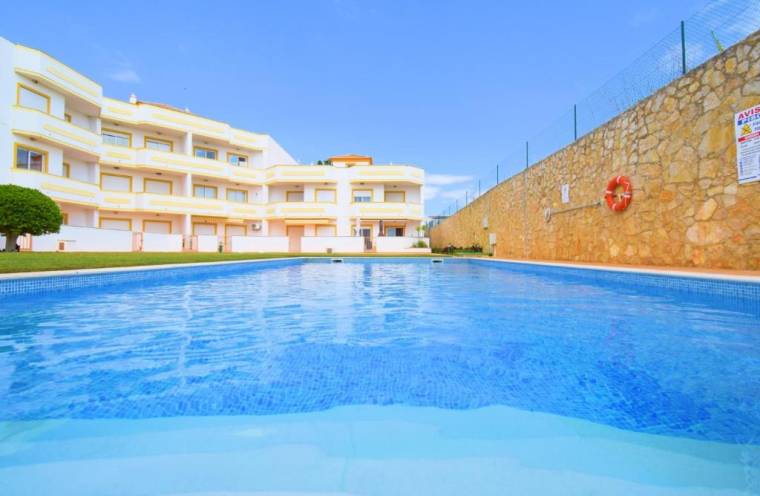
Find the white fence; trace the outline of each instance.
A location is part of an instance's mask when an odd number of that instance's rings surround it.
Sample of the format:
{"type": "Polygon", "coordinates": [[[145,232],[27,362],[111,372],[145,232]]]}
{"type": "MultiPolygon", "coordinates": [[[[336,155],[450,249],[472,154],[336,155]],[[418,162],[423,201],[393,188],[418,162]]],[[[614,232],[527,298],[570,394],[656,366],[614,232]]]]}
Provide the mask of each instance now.
{"type": "Polygon", "coordinates": [[[69,251],[92,252],[125,252],[132,251],[132,243],[133,235],[131,231],[72,226],[62,225],[59,233],[38,236],[34,236],[32,240],[32,251],[69,251]]]}
{"type": "Polygon", "coordinates": [[[235,252],[264,253],[284,253],[288,252],[289,246],[289,241],[287,236],[232,236],[229,238],[231,244],[230,251],[235,252]]]}
{"type": "Polygon", "coordinates": [[[214,235],[197,235],[197,251],[202,252],[217,252],[219,249],[219,240],[218,236],[214,235]]]}
{"type": "Polygon", "coordinates": [[[182,251],[182,235],[178,234],[145,233],[144,233],[142,243],[142,251],[147,252],[178,252],[182,251]]]}
{"type": "Polygon", "coordinates": [[[382,236],[374,239],[377,253],[430,253],[429,242],[429,238],[415,237],[404,237],[400,236],[396,237],[390,236],[388,237],[382,236]],[[411,246],[423,240],[428,247],[424,248],[414,248],[411,246]]]}
{"type": "Polygon", "coordinates": [[[330,248],[333,253],[360,253],[364,251],[364,238],[357,236],[350,237],[348,236],[324,236],[312,237],[301,237],[301,252],[306,253],[327,253],[330,248]]]}

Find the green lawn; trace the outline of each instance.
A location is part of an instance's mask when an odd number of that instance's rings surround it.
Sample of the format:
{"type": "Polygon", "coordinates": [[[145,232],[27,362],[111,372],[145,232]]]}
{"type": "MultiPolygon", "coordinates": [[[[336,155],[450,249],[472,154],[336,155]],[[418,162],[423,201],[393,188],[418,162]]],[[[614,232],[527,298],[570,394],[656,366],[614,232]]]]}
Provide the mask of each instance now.
{"type": "Polygon", "coordinates": [[[212,262],[257,259],[265,259],[302,256],[419,256],[421,255],[360,255],[293,254],[281,253],[259,254],[231,253],[80,253],[69,252],[65,253],[32,252],[11,253],[0,252],[0,273],[28,272],[58,270],[83,269],[148,265],[203,262],[212,262]]]}

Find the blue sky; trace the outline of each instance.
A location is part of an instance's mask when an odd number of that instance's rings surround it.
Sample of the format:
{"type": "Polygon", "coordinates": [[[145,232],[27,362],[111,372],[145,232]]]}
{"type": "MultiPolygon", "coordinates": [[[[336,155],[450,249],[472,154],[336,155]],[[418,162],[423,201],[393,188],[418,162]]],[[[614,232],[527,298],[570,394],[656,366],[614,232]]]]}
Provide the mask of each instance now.
{"type": "Polygon", "coordinates": [[[336,153],[368,153],[381,163],[414,163],[426,169],[430,179],[428,213],[436,213],[474,184],[474,178],[485,176],[505,154],[614,75],[705,3],[698,0],[584,1],[569,2],[403,1],[364,2],[351,0],[227,2],[46,2],[13,2],[13,14],[0,17],[0,37],[42,49],[103,84],[105,95],[126,100],[132,91],[142,100],[166,102],[247,129],[270,133],[300,162],[309,163],[336,153]]]}

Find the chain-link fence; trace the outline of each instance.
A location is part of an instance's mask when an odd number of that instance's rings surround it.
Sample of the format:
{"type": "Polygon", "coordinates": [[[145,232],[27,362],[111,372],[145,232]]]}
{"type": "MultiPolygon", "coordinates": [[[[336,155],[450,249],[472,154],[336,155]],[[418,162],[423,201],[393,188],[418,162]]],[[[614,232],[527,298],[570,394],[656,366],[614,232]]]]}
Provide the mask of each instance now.
{"type": "Polygon", "coordinates": [[[431,219],[431,226],[455,213],[492,187],[559,150],[602,125],[674,80],[760,29],[760,0],[715,0],[678,26],[624,69],[582,100],[573,105],[549,125],[521,143],[510,144],[511,151],[493,168],[485,171],[460,199],[453,202],[431,219]]]}

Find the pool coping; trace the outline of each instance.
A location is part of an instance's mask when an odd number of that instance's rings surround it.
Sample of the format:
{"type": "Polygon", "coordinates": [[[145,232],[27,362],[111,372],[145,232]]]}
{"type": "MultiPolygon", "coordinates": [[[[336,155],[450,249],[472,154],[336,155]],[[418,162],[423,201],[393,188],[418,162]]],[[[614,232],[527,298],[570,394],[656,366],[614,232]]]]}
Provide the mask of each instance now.
{"type": "Polygon", "coordinates": [[[146,271],[168,269],[200,267],[250,263],[282,261],[293,260],[300,260],[308,258],[321,258],[319,257],[279,257],[275,258],[262,258],[206,262],[199,262],[164,264],[138,265],[115,267],[106,267],[87,269],[76,269],[45,271],[4,273],[0,274],[0,281],[7,280],[14,280],[47,277],[57,277],[89,275],[108,273],[136,271],[146,271]]]}
{"type": "Polygon", "coordinates": [[[678,277],[696,279],[703,279],[760,284],[760,276],[740,274],[721,273],[684,269],[674,269],[650,267],[628,267],[616,265],[610,265],[545,261],[466,256],[454,258],[489,262],[519,264],[549,267],[554,267],[591,270],[596,271],[616,272],[636,274],[643,274],[667,277],[678,277]]]}
{"type": "MultiPolygon", "coordinates": [[[[730,274],[684,269],[673,269],[650,267],[629,267],[614,265],[528,260],[465,256],[463,257],[442,257],[451,260],[468,260],[541,266],[639,274],[655,275],[669,277],[681,277],[697,279],[706,279],[760,284],[760,275],[730,274]]],[[[265,258],[221,261],[143,265],[47,271],[4,273],[0,275],[0,281],[29,279],[47,277],[56,277],[75,276],[137,271],[145,271],[241,264],[273,262],[293,260],[318,260],[329,259],[329,257],[302,256],[265,258]]],[[[381,257],[365,256],[361,257],[341,256],[337,258],[353,258],[365,260],[374,260],[393,259],[393,257],[381,257]]],[[[428,259],[435,258],[428,255],[419,259],[428,259]]],[[[418,257],[403,257],[407,259],[413,259],[418,257]]]]}

